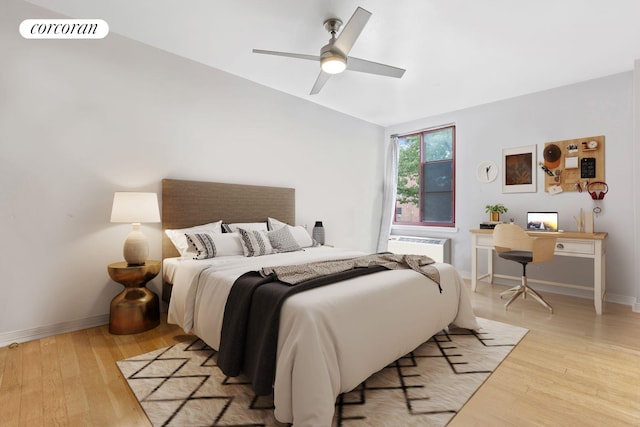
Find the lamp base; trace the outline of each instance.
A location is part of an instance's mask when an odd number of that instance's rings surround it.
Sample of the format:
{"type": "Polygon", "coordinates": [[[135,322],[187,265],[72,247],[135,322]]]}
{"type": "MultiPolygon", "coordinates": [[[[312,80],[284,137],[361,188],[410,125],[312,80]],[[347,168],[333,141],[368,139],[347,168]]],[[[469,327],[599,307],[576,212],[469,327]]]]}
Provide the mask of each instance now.
{"type": "Polygon", "coordinates": [[[123,255],[126,262],[131,266],[144,265],[148,257],[149,253],[148,240],[141,231],[139,223],[132,223],[132,230],[126,238],[123,249],[123,255]]]}

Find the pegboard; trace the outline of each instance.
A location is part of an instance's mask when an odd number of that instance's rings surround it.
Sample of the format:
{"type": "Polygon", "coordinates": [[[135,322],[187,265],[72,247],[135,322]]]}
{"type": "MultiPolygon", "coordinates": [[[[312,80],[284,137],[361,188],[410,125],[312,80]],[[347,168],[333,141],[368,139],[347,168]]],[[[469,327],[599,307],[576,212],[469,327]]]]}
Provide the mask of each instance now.
{"type": "Polygon", "coordinates": [[[564,191],[586,191],[585,182],[605,181],[605,165],[604,161],[605,143],[605,137],[601,135],[553,142],[544,143],[543,154],[538,166],[543,169],[545,186],[545,191],[554,194],[564,191]]]}

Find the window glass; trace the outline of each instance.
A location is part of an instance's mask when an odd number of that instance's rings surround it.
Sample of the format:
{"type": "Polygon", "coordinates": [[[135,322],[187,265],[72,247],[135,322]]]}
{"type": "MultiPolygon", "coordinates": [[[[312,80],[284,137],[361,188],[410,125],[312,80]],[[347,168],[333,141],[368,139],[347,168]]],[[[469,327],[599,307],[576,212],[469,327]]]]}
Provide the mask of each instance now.
{"type": "Polygon", "coordinates": [[[420,222],[419,210],[420,192],[420,148],[421,140],[420,135],[413,135],[399,138],[398,186],[397,187],[396,212],[396,221],[411,223],[420,222]]]}
{"type": "Polygon", "coordinates": [[[425,160],[426,162],[439,160],[452,159],[453,155],[453,127],[449,127],[433,131],[424,132],[424,146],[425,160]]]}
{"type": "Polygon", "coordinates": [[[440,161],[436,162],[423,163],[423,173],[425,183],[424,188],[426,192],[433,192],[452,191],[452,161],[440,161]]]}
{"type": "Polygon", "coordinates": [[[423,208],[423,222],[437,223],[435,222],[447,223],[452,222],[452,212],[451,208],[452,204],[452,195],[451,191],[446,193],[432,193],[423,199],[428,201],[423,208]]]}

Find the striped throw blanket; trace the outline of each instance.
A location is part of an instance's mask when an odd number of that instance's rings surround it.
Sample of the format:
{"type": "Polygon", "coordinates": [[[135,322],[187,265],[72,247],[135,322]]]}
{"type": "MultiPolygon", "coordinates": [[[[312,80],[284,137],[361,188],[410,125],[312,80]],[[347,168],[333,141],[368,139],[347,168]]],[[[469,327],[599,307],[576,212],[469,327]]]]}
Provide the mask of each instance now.
{"type": "Polygon", "coordinates": [[[291,285],[295,285],[313,279],[335,273],[378,265],[391,270],[409,268],[424,275],[438,284],[441,293],[439,271],[433,266],[434,260],[424,255],[406,255],[387,253],[379,253],[359,257],[344,259],[324,261],[295,265],[264,267],[259,272],[264,278],[272,275],[281,282],[291,285]]]}

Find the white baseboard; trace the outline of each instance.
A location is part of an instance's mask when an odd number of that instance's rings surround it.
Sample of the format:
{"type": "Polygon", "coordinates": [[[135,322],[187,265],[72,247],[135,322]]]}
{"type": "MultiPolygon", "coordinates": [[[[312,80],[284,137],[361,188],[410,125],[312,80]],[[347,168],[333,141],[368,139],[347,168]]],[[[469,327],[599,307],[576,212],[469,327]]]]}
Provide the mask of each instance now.
{"type": "Polygon", "coordinates": [[[640,307],[637,302],[637,299],[634,297],[623,295],[615,294],[611,294],[607,293],[605,296],[605,301],[619,304],[628,305],[632,307],[633,311],[636,311],[636,306],[640,307]]]}
{"type": "MultiPolygon", "coordinates": [[[[574,296],[587,299],[593,299],[593,292],[583,290],[568,288],[563,288],[559,286],[547,286],[539,284],[535,285],[544,291],[563,295],[574,296]]],[[[624,295],[607,293],[605,295],[605,301],[625,305],[631,306],[633,312],[640,312],[640,303],[636,297],[624,295]]],[[[509,282],[508,279],[494,279],[498,285],[504,280],[504,284],[510,283],[508,284],[515,285],[520,281],[513,281],[509,282]]],[[[471,280],[471,272],[460,272],[461,276],[466,280],[471,280]]],[[[487,282],[479,282],[485,284],[487,282]]]]}
{"type": "Polygon", "coordinates": [[[55,335],[93,327],[103,325],[109,323],[109,314],[104,314],[87,318],[50,325],[17,331],[0,333],[0,347],[4,347],[14,343],[20,343],[55,335]]]}

